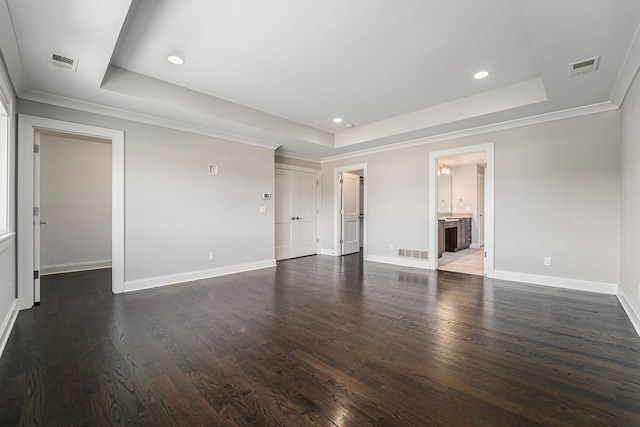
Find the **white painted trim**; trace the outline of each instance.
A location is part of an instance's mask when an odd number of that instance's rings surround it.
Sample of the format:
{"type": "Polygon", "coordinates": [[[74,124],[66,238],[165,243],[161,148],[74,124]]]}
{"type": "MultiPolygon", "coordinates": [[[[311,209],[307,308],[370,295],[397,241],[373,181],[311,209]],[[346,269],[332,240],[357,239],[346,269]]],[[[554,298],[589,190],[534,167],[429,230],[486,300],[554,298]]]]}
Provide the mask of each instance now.
{"type": "Polygon", "coordinates": [[[470,243],[470,248],[474,249],[478,249],[482,247],[479,243],[472,243],[471,245],[470,243]]]}
{"type": "Polygon", "coordinates": [[[40,273],[41,276],[64,273],[95,270],[100,269],[111,268],[112,264],[111,260],[101,260],[99,261],[93,261],[62,264],[46,266],[41,266],[40,273]]]}
{"type": "Polygon", "coordinates": [[[366,262],[373,262],[389,264],[407,267],[419,268],[424,269],[430,269],[430,265],[428,261],[406,258],[406,259],[398,257],[399,258],[374,255],[369,255],[364,258],[366,262]]]}
{"type": "Polygon", "coordinates": [[[97,114],[158,126],[226,140],[260,147],[275,150],[281,146],[281,144],[249,137],[238,135],[228,132],[187,123],[167,119],[131,111],[63,97],[32,90],[28,90],[19,97],[28,100],[82,111],[97,114]]]}
{"type": "Polygon", "coordinates": [[[494,190],[495,169],[494,152],[494,142],[481,144],[431,152],[429,154],[429,244],[428,248],[430,268],[437,269],[438,233],[437,190],[437,163],[439,158],[482,152],[485,152],[485,161],[487,165],[485,169],[485,237],[484,246],[486,254],[484,262],[484,273],[486,277],[494,277],[494,270],[495,262],[494,257],[495,249],[494,244],[495,240],[494,229],[494,203],[495,199],[494,190]]]}
{"type": "Polygon", "coordinates": [[[16,298],[11,305],[8,312],[0,326],[0,358],[6,345],[11,332],[15,323],[18,313],[19,300],[16,298]]]}
{"type": "Polygon", "coordinates": [[[640,315],[635,311],[633,307],[630,303],[623,288],[618,285],[616,294],[619,301],[627,315],[638,335],[640,336],[640,315]]]}
{"type": "Polygon", "coordinates": [[[0,254],[1,254],[10,247],[15,237],[15,233],[11,232],[12,233],[7,233],[1,236],[0,237],[0,254]]]}
{"type": "Polygon", "coordinates": [[[549,113],[518,119],[482,126],[475,127],[447,133],[390,144],[375,148],[361,150],[334,156],[325,157],[320,160],[321,164],[358,157],[413,147],[467,137],[543,123],[587,115],[614,110],[618,108],[610,102],[602,103],[549,113]]]}
{"type": "Polygon", "coordinates": [[[334,168],[333,172],[334,188],[334,207],[333,205],[334,215],[333,252],[338,256],[342,256],[342,251],[340,247],[341,231],[341,220],[340,209],[341,203],[340,174],[344,172],[349,172],[359,170],[363,170],[364,186],[364,208],[363,245],[362,250],[365,258],[367,257],[368,249],[368,201],[368,180],[367,163],[361,163],[359,164],[343,166],[334,168]]]}
{"type": "Polygon", "coordinates": [[[316,163],[320,163],[321,159],[309,156],[293,153],[282,150],[276,152],[275,155],[281,157],[310,162],[316,163]]]}
{"type": "Polygon", "coordinates": [[[317,169],[285,164],[279,163],[275,163],[275,168],[278,169],[282,169],[296,171],[306,172],[319,174],[321,171],[321,169],[317,169]]]}
{"type": "Polygon", "coordinates": [[[610,98],[612,103],[618,106],[618,108],[622,107],[625,98],[640,68],[640,26],[638,26],[620,73],[613,90],[610,98]]]}
{"type": "Polygon", "coordinates": [[[48,130],[102,138],[111,140],[112,154],[112,293],[120,293],[124,291],[124,131],[110,129],[20,114],[18,118],[18,165],[17,169],[18,183],[17,200],[18,222],[17,226],[18,246],[18,295],[20,302],[20,309],[32,308],[34,299],[33,278],[34,263],[33,246],[33,197],[34,189],[33,166],[33,142],[35,138],[35,132],[41,130],[48,130]]]}
{"type": "Polygon", "coordinates": [[[494,270],[494,279],[518,282],[530,284],[574,290],[584,291],[612,295],[616,295],[618,285],[613,283],[597,282],[584,280],[547,276],[537,275],[506,271],[494,270]]]}
{"type": "Polygon", "coordinates": [[[201,280],[210,278],[267,268],[276,267],[276,261],[274,259],[264,261],[241,264],[217,268],[157,277],[128,281],[125,284],[125,292],[130,292],[183,283],[197,280],[201,280]]]}
{"type": "Polygon", "coordinates": [[[334,256],[336,257],[339,256],[334,250],[328,249],[321,249],[320,252],[321,255],[334,256]]]}

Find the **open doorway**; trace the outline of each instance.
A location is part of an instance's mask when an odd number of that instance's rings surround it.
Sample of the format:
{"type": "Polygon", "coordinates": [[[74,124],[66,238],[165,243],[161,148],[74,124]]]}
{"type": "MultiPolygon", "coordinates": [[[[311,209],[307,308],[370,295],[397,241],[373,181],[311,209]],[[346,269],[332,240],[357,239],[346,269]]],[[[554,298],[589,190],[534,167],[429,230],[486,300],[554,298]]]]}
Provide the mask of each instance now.
{"type": "Polygon", "coordinates": [[[367,247],[367,228],[366,224],[367,218],[366,212],[367,192],[366,164],[358,164],[334,169],[334,201],[335,223],[334,232],[335,240],[334,253],[338,256],[360,253],[363,259],[366,259],[367,247]]]}
{"type": "MultiPolygon", "coordinates": [[[[459,248],[476,250],[478,258],[482,260],[482,270],[487,277],[494,277],[494,143],[483,144],[431,152],[429,158],[429,265],[431,269],[438,269],[441,265],[438,255],[447,252],[447,229],[456,229],[449,231],[449,252],[459,252],[459,248]],[[451,163],[457,156],[476,155],[484,157],[482,177],[478,177],[478,168],[472,163],[468,171],[468,179],[471,183],[465,191],[476,193],[474,198],[463,193],[451,193],[450,200],[447,205],[446,195],[448,190],[441,189],[439,196],[438,187],[438,172],[444,175],[448,165],[442,160],[446,159],[451,163]],[[480,179],[483,183],[484,190],[481,205],[477,203],[478,192],[477,187],[480,179]],[[474,209],[476,218],[475,225],[475,243],[473,237],[474,233],[473,214],[474,209]],[[478,215],[482,215],[482,222],[479,226],[478,215]],[[447,223],[447,219],[451,219],[451,223],[447,223]],[[444,165],[439,168],[439,163],[444,165]]],[[[476,157],[467,157],[468,161],[476,157]]],[[[481,274],[479,268],[477,274],[481,274]]],[[[451,173],[451,168],[447,172],[451,173]]]]}
{"type": "Polygon", "coordinates": [[[35,256],[35,223],[40,221],[39,212],[40,207],[35,205],[34,166],[36,150],[34,146],[38,132],[56,132],[98,138],[111,141],[111,202],[111,260],[112,264],[111,289],[112,293],[121,293],[125,291],[124,272],[124,132],[122,131],[26,115],[19,115],[18,150],[17,232],[18,240],[18,293],[20,309],[27,309],[34,306],[38,282],[34,277],[39,277],[39,269],[36,269],[35,256]]]}
{"type": "Polygon", "coordinates": [[[479,152],[438,158],[437,194],[438,206],[438,255],[437,266],[438,270],[449,271],[478,275],[484,275],[484,190],[485,152],[479,152]]]}
{"type": "MultiPolygon", "coordinates": [[[[40,148],[34,157],[34,204],[40,207],[39,220],[34,222],[34,257],[36,268],[39,264],[40,277],[57,274],[111,268],[112,241],[112,201],[111,140],[52,131],[36,131],[36,142],[40,148]]],[[[36,285],[35,304],[40,301],[40,288],[36,285]]]]}

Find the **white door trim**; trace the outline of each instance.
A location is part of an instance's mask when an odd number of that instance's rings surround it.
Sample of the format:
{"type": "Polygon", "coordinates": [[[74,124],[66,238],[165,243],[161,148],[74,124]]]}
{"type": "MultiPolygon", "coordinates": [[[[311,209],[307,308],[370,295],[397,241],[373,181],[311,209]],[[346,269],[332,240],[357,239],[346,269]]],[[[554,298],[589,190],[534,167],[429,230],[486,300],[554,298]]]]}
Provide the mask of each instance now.
{"type": "Polygon", "coordinates": [[[362,207],[364,216],[363,239],[363,259],[367,261],[368,249],[368,228],[367,223],[368,219],[367,204],[368,194],[367,163],[350,165],[334,168],[333,176],[334,180],[334,203],[333,207],[334,211],[334,238],[332,246],[334,256],[341,256],[341,248],[340,244],[341,234],[341,217],[340,213],[341,199],[340,174],[344,172],[363,170],[364,178],[364,198],[364,206],[362,207]]]}
{"type": "Polygon", "coordinates": [[[47,130],[110,139],[112,148],[112,293],[124,293],[124,132],[117,130],[21,114],[18,118],[18,153],[17,176],[18,180],[17,197],[17,221],[18,267],[17,271],[19,308],[24,309],[32,307],[34,302],[33,275],[34,268],[33,204],[34,183],[33,172],[33,147],[36,130],[47,130]]]}
{"type": "Polygon", "coordinates": [[[486,255],[484,265],[485,276],[492,278],[494,277],[494,168],[494,143],[481,144],[438,151],[430,152],[429,157],[429,269],[437,269],[437,232],[438,222],[437,199],[437,173],[438,167],[437,163],[439,158],[447,157],[465,154],[484,152],[487,166],[485,170],[485,249],[486,255]]]}

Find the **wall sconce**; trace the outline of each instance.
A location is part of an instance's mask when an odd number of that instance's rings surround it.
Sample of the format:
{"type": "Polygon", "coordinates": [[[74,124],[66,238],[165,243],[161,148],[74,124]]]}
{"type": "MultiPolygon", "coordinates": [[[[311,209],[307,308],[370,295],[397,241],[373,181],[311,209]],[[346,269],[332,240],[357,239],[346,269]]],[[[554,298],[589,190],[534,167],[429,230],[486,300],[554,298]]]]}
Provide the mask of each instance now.
{"type": "Polygon", "coordinates": [[[450,168],[443,164],[439,164],[438,175],[450,175],[450,168]]]}

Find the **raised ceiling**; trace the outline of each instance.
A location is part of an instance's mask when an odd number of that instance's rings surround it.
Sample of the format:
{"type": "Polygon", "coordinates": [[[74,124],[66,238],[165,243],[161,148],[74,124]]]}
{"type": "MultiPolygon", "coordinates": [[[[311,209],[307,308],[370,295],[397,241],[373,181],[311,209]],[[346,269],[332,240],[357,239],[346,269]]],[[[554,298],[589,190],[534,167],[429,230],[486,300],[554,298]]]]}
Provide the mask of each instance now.
{"type": "Polygon", "coordinates": [[[153,1],[103,0],[9,0],[1,7],[2,23],[13,27],[13,31],[0,31],[0,41],[18,97],[167,125],[244,142],[278,144],[288,152],[322,158],[398,142],[587,107],[587,111],[617,108],[637,70],[638,42],[634,42],[640,21],[640,1],[565,0],[561,2],[520,0],[460,0],[453,2],[429,0],[327,0],[302,2],[298,0],[208,0],[153,1]],[[569,78],[569,63],[600,55],[597,71],[569,78]],[[78,60],[76,72],[52,65],[52,53],[78,60]],[[170,54],[182,56],[186,63],[176,66],[166,60],[170,54]],[[483,69],[491,72],[484,80],[475,80],[472,75],[483,69]],[[338,116],[345,120],[339,125],[332,121],[338,116]]]}

